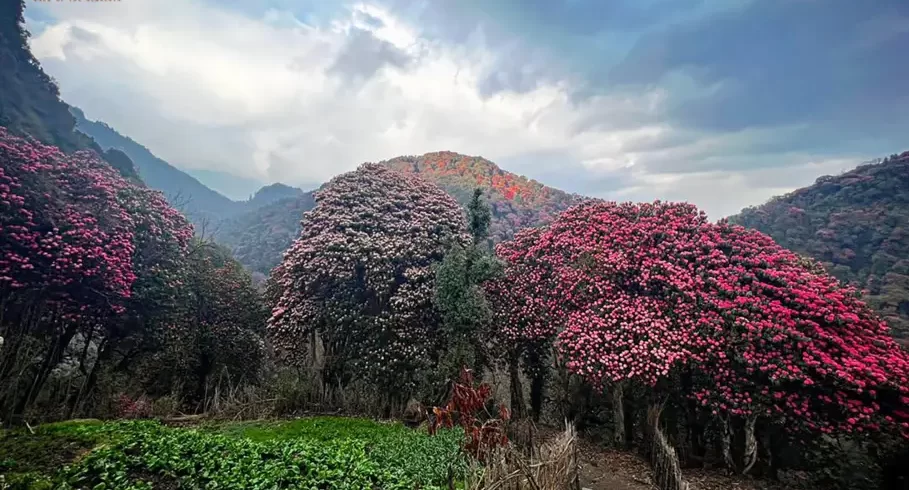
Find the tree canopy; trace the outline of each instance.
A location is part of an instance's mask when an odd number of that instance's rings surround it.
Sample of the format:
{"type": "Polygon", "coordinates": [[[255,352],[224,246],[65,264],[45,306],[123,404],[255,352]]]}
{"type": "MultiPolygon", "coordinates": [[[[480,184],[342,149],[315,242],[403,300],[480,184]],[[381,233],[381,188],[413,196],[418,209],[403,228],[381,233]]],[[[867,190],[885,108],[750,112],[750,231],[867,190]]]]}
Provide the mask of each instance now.
{"type": "Polygon", "coordinates": [[[281,293],[269,323],[269,331],[277,347],[290,355],[306,352],[311,333],[317,333],[326,347],[326,375],[341,381],[348,380],[355,365],[361,375],[377,381],[397,381],[405,385],[423,368],[432,364],[437,356],[437,313],[432,305],[434,276],[433,265],[442,260],[448,245],[455,241],[465,246],[470,242],[464,217],[457,203],[437,187],[416,177],[405,175],[378,164],[364,164],[357,170],[334,178],[316,194],[316,207],[303,216],[301,233],[273,274],[281,293]]]}
{"type": "Polygon", "coordinates": [[[859,299],[855,290],[842,284],[813,263],[781,247],[764,234],[724,223],[712,224],[692,205],[661,203],[644,204],[588,202],[566,212],[547,228],[519,233],[514,241],[501,244],[497,250],[506,263],[506,276],[497,287],[506,336],[530,344],[553,341],[570,370],[598,387],[629,380],[654,387],[685,368],[701,375],[700,386],[688,394],[717,416],[767,416],[792,428],[824,432],[874,430],[887,423],[908,434],[909,356],[890,339],[887,326],[859,299]]]}

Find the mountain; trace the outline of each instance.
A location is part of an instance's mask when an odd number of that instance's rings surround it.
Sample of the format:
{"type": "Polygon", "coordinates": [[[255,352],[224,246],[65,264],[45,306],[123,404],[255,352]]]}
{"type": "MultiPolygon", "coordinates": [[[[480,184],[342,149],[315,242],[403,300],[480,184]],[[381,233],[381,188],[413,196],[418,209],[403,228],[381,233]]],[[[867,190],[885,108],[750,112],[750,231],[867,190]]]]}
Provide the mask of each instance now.
{"type": "Polygon", "coordinates": [[[22,136],[30,136],[46,144],[58,147],[65,152],[81,150],[93,150],[99,154],[125,177],[135,179],[137,175],[130,159],[120,152],[105,152],[90,138],[75,130],[76,120],[69,111],[69,106],[61,100],[59,90],[54,80],[43,71],[38,61],[29,50],[28,39],[30,35],[24,25],[25,0],[7,0],[0,2],[0,125],[9,129],[11,133],[22,136]]]}
{"type": "Polygon", "coordinates": [[[238,261],[252,271],[267,275],[281,260],[284,252],[300,234],[300,222],[304,212],[311,210],[315,206],[314,192],[301,192],[295,197],[285,197],[249,211],[221,223],[213,236],[217,242],[231,249],[238,261]]]}
{"type": "Polygon", "coordinates": [[[521,228],[538,226],[549,222],[561,212],[584,199],[580,196],[563,192],[522,176],[505,171],[492,162],[481,157],[463,155],[448,151],[430,153],[420,156],[402,156],[381,163],[399,171],[415,174],[438,185],[463,205],[468,203],[476,186],[482,188],[492,209],[493,218],[490,233],[491,240],[495,243],[512,238],[515,232],[521,228]]]}
{"type": "Polygon", "coordinates": [[[203,169],[184,169],[186,173],[195,178],[208,187],[235,201],[242,201],[247,200],[258,190],[267,184],[265,182],[251,178],[238,176],[225,172],[215,170],[203,169]]]}
{"type": "Polygon", "coordinates": [[[767,233],[783,246],[797,252],[820,260],[833,275],[864,290],[867,302],[885,318],[899,341],[909,347],[909,150],[901,155],[894,155],[878,162],[862,165],[839,176],[825,176],[817,179],[813,185],[773,199],[763,205],[748,208],[728,220],[767,233]]]}
{"type": "Polygon", "coordinates": [[[114,148],[123,151],[133,161],[142,179],[148,186],[162,191],[173,205],[182,211],[198,226],[204,222],[215,222],[243,211],[244,204],[234,201],[211,189],[192,177],[151,153],[148,149],[130,138],[121,134],[103,122],[88,120],[80,109],[74,107],[70,110],[75,118],[77,129],[93,139],[97,144],[106,149],[114,148]]]}
{"type": "Polygon", "coordinates": [[[301,189],[278,183],[262,187],[247,201],[235,201],[211,189],[195,178],[154,155],[145,147],[102,122],[88,120],[79,108],[71,108],[77,123],[77,129],[94,139],[102,147],[121,152],[131,158],[146,184],[165,193],[171,204],[183,211],[196,227],[196,232],[211,236],[220,244],[231,249],[239,261],[252,271],[267,273],[278,263],[283,253],[299,232],[299,223],[302,213],[313,206],[312,193],[304,193],[301,189]]]}
{"type": "Polygon", "coordinates": [[[291,199],[301,197],[304,193],[301,189],[283,184],[279,183],[275,183],[261,188],[247,201],[247,207],[255,209],[268,205],[280,200],[291,198],[291,199]]]}

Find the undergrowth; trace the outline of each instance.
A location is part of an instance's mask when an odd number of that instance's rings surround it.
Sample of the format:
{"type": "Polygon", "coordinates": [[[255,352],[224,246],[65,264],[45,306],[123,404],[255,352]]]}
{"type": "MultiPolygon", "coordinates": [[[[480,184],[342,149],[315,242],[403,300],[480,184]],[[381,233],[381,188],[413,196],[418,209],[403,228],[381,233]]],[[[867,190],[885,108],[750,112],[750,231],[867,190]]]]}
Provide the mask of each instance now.
{"type": "Polygon", "coordinates": [[[312,418],[292,421],[209,425],[193,429],[168,427],[154,421],[102,422],[73,422],[43,426],[32,433],[22,430],[4,432],[0,441],[0,488],[21,489],[100,489],[201,488],[244,489],[298,488],[313,489],[381,489],[448,488],[449,478],[457,486],[467,473],[467,463],[459,453],[460,432],[451,431],[432,437],[396,424],[387,424],[358,419],[334,418],[312,418]]]}

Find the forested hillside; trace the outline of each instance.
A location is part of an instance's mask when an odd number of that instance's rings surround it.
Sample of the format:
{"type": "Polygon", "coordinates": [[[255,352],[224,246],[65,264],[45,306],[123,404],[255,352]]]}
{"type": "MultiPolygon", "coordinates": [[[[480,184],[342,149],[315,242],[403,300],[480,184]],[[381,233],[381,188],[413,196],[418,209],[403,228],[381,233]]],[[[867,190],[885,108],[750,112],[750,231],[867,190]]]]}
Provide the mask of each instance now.
{"type": "Polygon", "coordinates": [[[249,208],[257,208],[271,204],[277,201],[289,198],[296,198],[301,196],[305,193],[299,188],[279,183],[275,183],[261,188],[247,201],[249,208]]]}
{"type": "Polygon", "coordinates": [[[12,134],[33,137],[46,144],[54,145],[67,152],[88,149],[94,150],[126,177],[135,177],[135,171],[129,159],[119,151],[105,152],[89,138],[75,130],[75,120],[68,107],[60,98],[59,90],[53,79],[42,70],[39,63],[29,50],[28,43],[29,34],[24,25],[24,0],[0,1],[0,126],[7,128],[12,134]]]}
{"type": "Polygon", "coordinates": [[[311,210],[315,204],[313,192],[305,192],[296,197],[286,197],[224,221],[214,230],[214,237],[217,242],[231,249],[238,261],[252,271],[267,275],[280,261],[284,252],[300,233],[300,222],[304,212],[311,210]]]}
{"type": "Polygon", "coordinates": [[[503,170],[492,162],[481,157],[474,157],[443,151],[417,156],[402,156],[381,163],[397,170],[415,174],[440,186],[462,204],[466,205],[476,187],[483,189],[492,209],[493,219],[490,237],[496,243],[514,236],[515,232],[521,228],[537,226],[551,222],[560,212],[583,200],[580,196],[569,194],[524,177],[503,170]]]}
{"type": "Polygon", "coordinates": [[[773,199],[764,205],[747,208],[729,220],[767,233],[785,247],[820,260],[829,271],[839,279],[853,283],[863,290],[870,305],[882,315],[893,330],[895,336],[905,344],[909,342],[909,151],[899,155],[894,155],[879,163],[866,164],[841,175],[820,177],[813,185],[773,199]]]}

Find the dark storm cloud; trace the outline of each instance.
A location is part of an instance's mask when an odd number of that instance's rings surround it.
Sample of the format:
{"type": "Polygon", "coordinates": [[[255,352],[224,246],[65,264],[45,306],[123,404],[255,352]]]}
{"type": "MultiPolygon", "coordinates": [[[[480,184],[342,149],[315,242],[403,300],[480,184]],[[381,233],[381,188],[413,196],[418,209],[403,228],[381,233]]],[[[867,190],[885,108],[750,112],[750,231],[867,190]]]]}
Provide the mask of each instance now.
{"type": "Polygon", "coordinates": [[[609,69],[608,86],[627,85],[648,86],[661,83],[666,75],[680,71],[711,90],[705,95],[676,94],[672,117],[686,124],[712,130],[727,131],[756,126],[768,126],[846,118],[858,123],[880,127],[878,115],[896,100],[909,97],[909,65],[905,61],[909,47],[909,3],[904,0],[876,0],[872,2],[857,2],[853,0],[766,0],[753,2],[743,8],[720,13],[693,23],[677,25],[642,37],[622,62],[609,69]]]}
{"type": "Polygon", "coordinates": [[[338,74],[352,81],[370,79],[380,70],[387,65],[400,68],[407,66],[411,60],[408,54],[386,41],[377,38],[370,32],[362,29],[352,28],[347,40],[337,58],[329,69],[330,73],[338,74]]]}

